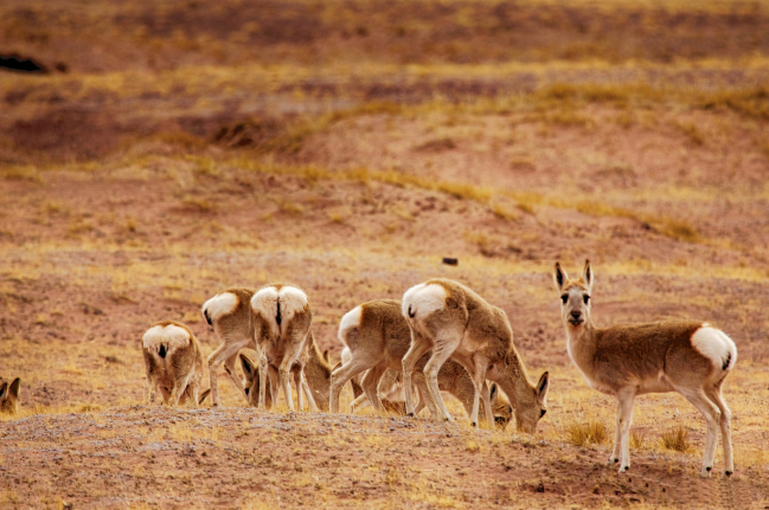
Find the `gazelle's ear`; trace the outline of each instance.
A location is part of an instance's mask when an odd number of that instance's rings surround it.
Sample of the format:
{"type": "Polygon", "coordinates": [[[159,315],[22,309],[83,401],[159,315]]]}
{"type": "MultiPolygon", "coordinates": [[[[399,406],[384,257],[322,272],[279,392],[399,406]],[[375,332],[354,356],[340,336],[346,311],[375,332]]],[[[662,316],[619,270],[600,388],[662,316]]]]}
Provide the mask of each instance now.
{"type": "Polygon", "coordinates": [[[588,292],[590,292],[592,288],[593,280],[593,274],[591,266],[589,260],[586,260],[584,270],[583,278],[588,288],[588,292]]]}
{"type": "Polygon", "coordinates": [[[245,355],[241,353],[239,357],[240,357],[241,365],[244,374],[247,380],[250,381],[255,377],[256,368],[250,358],[245,355]]]}
{"type": "Polygon", "coordinates": [[[6,397],[6,392],[8,385],[8,383],[6,382],[2,382],[4,383],[0,384],[0,399],[2,399],[6,397]]]}
{"type": "Polygon", "coordinates": [[[20,386],[20,378],[18,377],[13,380],[9,387],[9,395],[14,398],[18,398],[20,386]]]}
{"type": "Polygon", "coordinates": [[[541,402],[545,402],[548,389],[549,389],[549,372],[545,371],[542,375],[539,380],[536,386],[537,392],[537,399],[541,402]]]}
{"type": "Polygon", "coordinates": [[[568,279],[568,275],[563,269],[560,262],[556,262],[554,272],[554,282],[556,287],[559,292],[562,290],[564,285],[568,279]]]}
{"type": "Polygon", "coordinates": [[[494,401],[498,394],[498,388],[495,382],[491,385],[490,392],[490,402],[494,402],[494,401]]]}

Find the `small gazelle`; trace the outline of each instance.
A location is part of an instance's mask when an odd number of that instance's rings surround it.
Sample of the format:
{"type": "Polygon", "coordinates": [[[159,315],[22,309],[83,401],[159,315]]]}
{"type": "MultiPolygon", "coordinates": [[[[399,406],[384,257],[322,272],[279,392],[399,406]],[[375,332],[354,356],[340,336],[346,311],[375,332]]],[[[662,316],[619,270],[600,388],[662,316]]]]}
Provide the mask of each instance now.
{"type": "Polygon", "coordinates": [[[734,472],[730,427],[731,414],[721,395],[722,384],[736,363],[737,355],[735,344],[725,333],[703,322],[676,320],[595,328],[590,315],[593,274],[589,261],[586,261],[582,277],[571,280],[558,262],[555,266],[554,279],[562,304],[562,317],[566,330],[568,355],[585,377],[589,385],[595,389],[618,398],[614,447],[610,462],[620,462],[620,473],[629,470],[629,435],[635,396],[646,393],[679,392],[703,414],[707,423],[707,434],[701,476],[708,477],[713,467],[720,425],[722,436],[726,476],[734,472]]]}

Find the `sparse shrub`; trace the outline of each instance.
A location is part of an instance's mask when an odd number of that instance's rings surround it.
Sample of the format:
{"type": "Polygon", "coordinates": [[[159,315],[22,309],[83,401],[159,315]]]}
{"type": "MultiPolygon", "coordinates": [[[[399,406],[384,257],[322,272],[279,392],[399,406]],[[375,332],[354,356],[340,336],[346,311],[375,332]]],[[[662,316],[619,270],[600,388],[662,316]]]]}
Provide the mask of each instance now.
{"type": "Polygon", "coordinates": [[[603,423],[595,419],[591,419],[584,422],[576,422],[569,425],[566,430],[566,440],[570,443],[576,446],[585,446],[589,444],[603,444],[608,438],[608,433],[607,429],[603,423]]]}
{"type": "Polygon", "coordinates": [[[692,144],[699,146],[704,145],[705,140],[702,134],[696,124],[689,122],[683,122],[679,121],[674,124],[684,134],[688,137],[692,144]]]}
{"type": "Polygon", "coordinates": [[[204,213],[215,212],[216,206],[207,200],[194,197],[190,196],[185,196],[182,200],[182,204],[184,205],[184,209],[191,212],[200,212],[204,213]]]}

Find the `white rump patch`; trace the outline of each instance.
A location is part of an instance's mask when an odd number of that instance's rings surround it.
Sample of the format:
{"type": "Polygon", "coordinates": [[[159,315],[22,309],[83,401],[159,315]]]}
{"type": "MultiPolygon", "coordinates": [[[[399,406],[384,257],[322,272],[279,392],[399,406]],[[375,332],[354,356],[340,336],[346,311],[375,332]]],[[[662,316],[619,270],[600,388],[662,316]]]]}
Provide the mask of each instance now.
{"type": "Polygon", "coordinates": [[[342,365],[346,365],[347,364],[352,360],[352,354],[349,348],[348,347],[344,347],[340,354],[342,365]]]}
{"type": "Polygon", "coordinates": [[[278,293],[275,287],[270,286],[260,290],[251,298],[251,306],[253,311],[261,315],[267,320],[274,322],[275,318],[277,315],[277,307],[278,293]]]}
{"type": "Polygon", "coordinates": [[[698,330],[692,335],[691,344],[699,353],[711,360],[714,366],[722,370],[729,369],[734,366],[737,356],[737,351],[734,342],[723,332],[704,323],[703,327],[698,330]]]}
{"type": "Polygon", "coordinates": [[[279,291],[275,286],[269,286],[258,291],[251,299],[251,306],[254,312],[260,314],[271,326],[276,337],[281,333],[285,331],[286,327],[297,313],[301,312],[308,306],[308,299],[305,293],[296,287],[288,286],[281,287],[279,291]],[[278,315],[278,299],[280,302],[280,310],[281,324],[277,325],[276,318],[278,315]]]}
{"type": "MultiPolygon", "coordinates": [[[[362,310],[362,306],[357,306],[342,317],[339,328],[338,335],[339,341],[346,346],[346,336],[349,331],[354,328],[359,328],[361,322],[362,310]]],[[[349,351],[349,348],[345,347],[349,351]]]]}
{"type": "Polygon", "coordinates": [[[202,310],[203,314],[213,323],[218,321],[222,317],[231,313],[238,307],[240,303],[238,297],[234,294],[230,292],[223,292],[213,297],[203,304],[202,310]]]}
{"type": "Polygon", "coordinates": [[[151,327],[144,335],[142,339],[144,348],[155,353],[158,352],[161,345],[165,345],[169,354],[175,350],[187,347],[190,343],[190,334],[188,330],[173,324],[169,324],[165,326],[159,325],[151,327]]]}
{"type": "Polygon", "coordinates": [[[291,286],[284,286],[279,291],[281,310],[282,324],[291,320],[295,314],[304,311],[308,304],[308,299],[305,293],[298,288],[291,286]]]}
{"type": "Polygon", "coordinates": [[[419,321],[434,311],[445,309],[446,305],[447,292],[445,288],[437,284],[428,284],[423,283],[415,286],[406,291],[403,297],[402,306],[402,313],[405,318],[410,319],[412,315],[419,321]]]}

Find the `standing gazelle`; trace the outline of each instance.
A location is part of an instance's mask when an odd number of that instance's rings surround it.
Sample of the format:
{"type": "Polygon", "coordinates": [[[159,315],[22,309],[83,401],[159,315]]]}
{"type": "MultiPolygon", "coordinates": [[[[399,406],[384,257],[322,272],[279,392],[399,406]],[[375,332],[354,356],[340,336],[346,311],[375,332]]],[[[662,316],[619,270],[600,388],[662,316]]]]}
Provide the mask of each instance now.
{"type": "MultiPolygon", "coordinates": [[[[515,409],[518,428],[529,433],[534,431],[538,422],[546,411],[546,397],[549,384],[548,372],[543,373],[536,385],[531,384],[513,343],[513,333],[506,315],[502,310],[489,304],[474,291],[452,280],[436,278],[410,288],[403,296],[402,313],[411,328],[411,347],[403,359],[403,384],[407,389],[412,387],[412,372],[416,363],[425,352],[432,350],[431,356],[424,369],[429,391],[429,396],[445,420],[452,420],[440,393],[437,377],[441,367],[447,359],[453,358],[466,368],[472,379],[475,388],[471,419],[472,425],[477,425],[479,404],[482,392],[487,416],[491,416],[488,392],[482,391],[486,379],[496,382],[508,398],[515,409]]],[[[406,391],[406,409],[409,414],[415,413],[411,391],[406,391]]]]}
{"type": "Polygon", "coordinates": [[[705,323],[692,321],[668,321],[595,328],[590,315],[593,275],[589,261],[586,261],[583,274],[579,279],[570,279],[559,263],[555,265],[554,278],[562,303],[562,315],[567,335],[567,347],[570,358],[583,374],[590,386],[604,393],[617,396],[618,402],[614,447],[610,462],[620,462],[620,473],[629,469],[629,436],[635,395],[678,391],[703,414],[707,422],[707,434],[701,476],[708,476],[713,466],[717,443],[719,424],[722,435],[726,476],[734,471],[730,429],[730,412],[721,395],[722,383],[736,363],[737,353],[735,344],[727,335],[705,323]]]}

